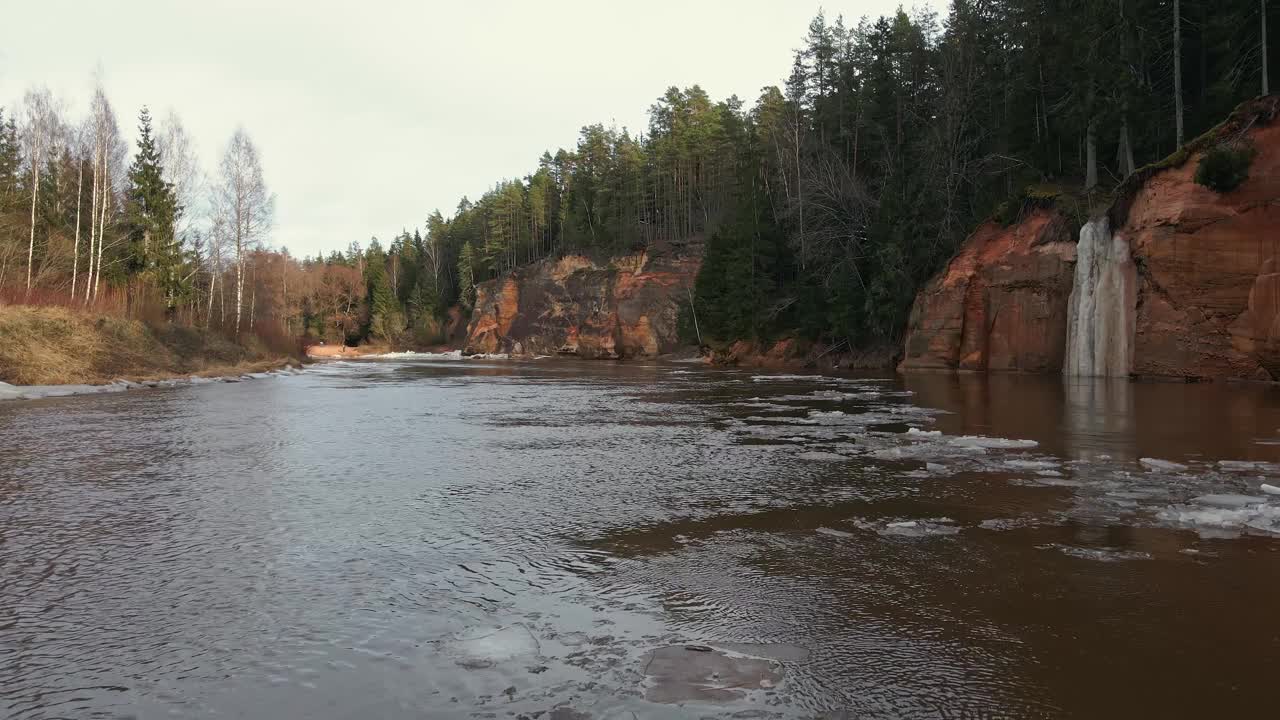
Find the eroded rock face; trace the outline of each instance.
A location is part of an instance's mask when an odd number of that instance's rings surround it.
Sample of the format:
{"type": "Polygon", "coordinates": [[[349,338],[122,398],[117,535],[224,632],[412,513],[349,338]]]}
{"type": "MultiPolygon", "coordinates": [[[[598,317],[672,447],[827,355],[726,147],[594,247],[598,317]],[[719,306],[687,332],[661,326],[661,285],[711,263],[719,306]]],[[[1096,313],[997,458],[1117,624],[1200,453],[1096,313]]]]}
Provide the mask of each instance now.
{"type": "Polygon", "coordinates": [[[1020,370],[1038,372],[1057,372],[1062,367],[1075,256],[1075,236],[1066,218],[1051,210],[1036,210],[1007,228],[995,223],[984,224],[965,242],[956,258],[917,295],[910,319],[901,369],[1020,370]]]}
{"type": "Polygon", "coordinates": [[[1168,169],[1149,179],[1133,199],[1124,226],[1116,231],[1128,240],[1138,267],[1139,282],[1133,370],[1136,375],[1221,378],[1280,379],[1280,278],[1277,274],[1280,233],[1280,124],[1250,131],[1257,154],[1246,181],[1234,191],[1220,195],[1193,182],[1200,155],[1196,154],[1180,167],[1168,169]]]}
{"type": "Polygon", "coordinates": [[[685,256],[653,256],[644,253],[615,259],[606,267],[581,256],[572,256],[540,262],[519,270],[502,279],[477,285],[477,300],[468,329],[466,353],[506,353],[536,355],[566,354],[587,358],[651,357],[675,350],[678,344],[677,327],[681,306],[686,303],[701,261],[696,253],[685,256]]]}

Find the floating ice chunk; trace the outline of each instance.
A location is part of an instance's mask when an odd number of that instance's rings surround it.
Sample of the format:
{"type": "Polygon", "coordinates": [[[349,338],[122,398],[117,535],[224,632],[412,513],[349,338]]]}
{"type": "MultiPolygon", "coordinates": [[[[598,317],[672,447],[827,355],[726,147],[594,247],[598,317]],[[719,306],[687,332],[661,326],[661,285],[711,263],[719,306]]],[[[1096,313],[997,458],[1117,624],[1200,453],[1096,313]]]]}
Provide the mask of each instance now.
{"type": "Polygon", "coordinates": [[[1264,493],[1271,495],[1280,495],[1280,487],[1264,483],[1260,485],[1260,490],[1264,493]]]}
{"type": "Polygon", "coordinates": [[[913,427],[910,427],[907,431],[906,435],[918,438],[932,438],[941,437],[943,433],[937,430],[928,431],[913,427]]]}
{"type": "Polygon", "coordinates": [[[846,538],[853,537],[852,533],[824,527],[820,527],[816,529],[817,533],[834,537],[846,538]]]}
{"type": "Polygon", "coordinates": [[[1041,487],[1082,487],[1086,484],[1081,480],[1052,476],[1038,476],[1037,478],[1026,480],[1016,479],[1010,480],[1011,484],[1022,486],[1041,487]]]}
{"type": "Polygon", "coordinates": [[[960,528],[952,526],[952,520],[946,517],[918,520],[875,521],[857,520],[852,522],[861,529],[873,531],[884,537],[894,537],[915,538],[954,535],[960,533],[960,528]]]}
{"type": "Polygon", "coordinates": [[[1193,498],[1193,502],[1204,505],[1225,508],[1239,508],[1267,502],[1266,497],[1237,494],[1207,494],[1193,498]]]}
{"type": "Polygon", "coordinates": [[[1003,460],[1004,465],[1009,467],[1030,470],[1051,470],[1057,467],[1056,463],[1051,461],[1045,460],[1013,459],[1003,460]]]}
{"type": "Polygon", "coordinates": [[[1000,518],[984,520],[979,523],[979,527],[987,530],[998,531],[1004,531],[1025,528],[1032,528],[1040,526],[1044,522],[1032,517],[1021,517],[1019,518],[1000,518]]]}
{"type": "Polygon", "coordinates": [[[953,446],[965,448],[1000,449],[1025,449],[1034,448],[1039,445],[1035,440],[998,438],[979,436],[962,436],[954,438],[950,441],[953,446]]]}
{"type": "MultiPolygon", "coordinates": [[[[687,645],[658,648],[642,657],[644,698],[650,702],[682,706],[687,703],[706,704],[725,704],[744,699],[752,690],[775,688],[784,680],[783,664],[775,660],[739,652],[720,650],[705,646],[687,645]]],[[[737,645],[745,651],[749,646],[737,645]]],[[[551,717],[559,717],[553,712],[551,717]]]]}
{"type": "Polygon", "coordinates": [[[1139,463],[1150,470],[1156,471],[1179,472],[1187,469],[1186,465],[1166,460],[1154,458],[1140,458],[1139,463]]]}
{"type": "Polygon", "coordinates": [[[930,463],[926,463],[926,471],[933,473],[941,473],[947,471],[947,467],[944,464],[928,462],[930,463]]]}
{"type": "Polygon", "coordinates": [[[1157,519],[1176,526],[1194,528],[1203,537],[1233,537],[1243,531],[1252,531],[1270,535],[1280,535],[1280,506],[1255,503],[1241,507],[1218,507],[1172,506],[1157,513],[1157,519]]]}
{"type": "Polygon", "coordinates": [[[501,662],[522,658],[535,658],[539,653],[539,643],[528,628],[518,624],[496,629],[490,628],[479,628],[460,633],[446,644],[447,651],[454,659],[457,664],[469,669],[478,669],[492,667],[501,662]]]}
{"type": "Polygon", "coordinates": [[[1265,463],[1253,461],[1222,460],[1217,463],[1217,466],[1224,471],[1235,472],[1255,472],[1265,467],[1265,463]]]}
{"type": "Polygon", "coordinates": [[[1057,470],[1047,469],[1042,470],[1038,470],[1036,474],[1041,477],[1055,478],[1059,478],[1063,476],[1063,474],[1057,470]]]}
{"type": "Polygon", "coordinates": [[[819,451],[806,451],[798,454],[796,457],[803,460],[820,461],[840,461],[848,459],[845,456],[835,453],[819,451]]]}
{"type": "Polygon", "coordinates": [[[1089,548],[1052,543],[1047,545],[1037,546],[1038,549],[1055,549],[1069,556],[1078,558],[1103,562],[1115,562],[1147,559],[1151,559],[1151,555],[1145,552],[1120,550],[1112,548],[1089,548]]]}

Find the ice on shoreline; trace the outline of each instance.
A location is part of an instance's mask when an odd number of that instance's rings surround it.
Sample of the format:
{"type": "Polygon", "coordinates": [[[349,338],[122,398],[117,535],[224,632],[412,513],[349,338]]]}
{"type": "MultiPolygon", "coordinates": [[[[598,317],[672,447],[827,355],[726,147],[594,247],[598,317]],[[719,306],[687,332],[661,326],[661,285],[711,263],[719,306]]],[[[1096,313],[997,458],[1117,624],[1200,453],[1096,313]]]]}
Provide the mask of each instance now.
{"type": "Polygon", "coordinates": [[[82,384],[46,385],[16,385],[0,382],[0,402],[8,400],[33,400],[88,395],[114,393],[141,389],[166,388],[222,382],[237,382],[293,375],[303,372],[300,368],[289,366],[274,371],[212,377],[192,376],[137,382],[120,379],[111,383],[99,385],[82,384]]]}

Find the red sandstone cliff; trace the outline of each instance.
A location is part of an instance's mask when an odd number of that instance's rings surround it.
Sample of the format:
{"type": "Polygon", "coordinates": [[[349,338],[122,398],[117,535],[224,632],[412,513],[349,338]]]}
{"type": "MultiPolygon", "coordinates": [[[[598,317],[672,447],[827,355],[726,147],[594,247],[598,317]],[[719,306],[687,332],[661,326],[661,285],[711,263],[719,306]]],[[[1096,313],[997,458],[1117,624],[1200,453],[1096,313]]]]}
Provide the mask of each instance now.
{"type": "Polygon", "coordinates": [[[700,265],[699,255],[654,257],[644,253],[615,259],[606,267],[581,256],[572,256],[539,262],[511,273],[507,277],[478,285],[476,302],[468,332],[466,353],[560,354],[589,358],[650,357],[674,351],[678,344],[677,327],[680,310],[687,298],[700,265]]]}
{"type": "Polygon", "coordinates": [[[979,228],[965,243],[950,264],[919,293],[911,314],[901,369],[939,369],[1051,371],[1061,370],[1067,323],[1067,302],[1071,291],[1075,252],[1074,231],[1065,217],[1052,210],[1036,210],[1007,228],[990,221],[979,228]]]}
{"type": "MultiPolygon", "coordinates": [[[[1280,163],[1280,123],[1272,124],[1280,108],[1280,97],[1272,96],[1246,103],[1209,136],[1190,144],[1184,157],[1172,158],[1162,166],[1141,171],[1122,186],[1109,213],[1115,239],[1127,242],[1137,271],[1137,288],[1130,307],[1116,310],[1133,313],[1132,374],[1149,377],[1280,379],[1280,163]],[[1234,191],[1220,194],[1193,182],[1202,153],[1220,140],[1248,137],[1257,151],[1246,181],[1234,191]]],[[[949,265],[920,292],[913,307],[901,369],[948,368],[982,370],[1060,371],[1063,365],[1068,306],[1074,272],[1076,240],[1080,231],[1052,210],[1034,211],[1007,229],[988,223],[972,235],[949,265]]]]}
{"type": "Polygon", "coordinates": [[[1132,199],[1117,235],[1127,239],[1140,269],[1134,345],[1134,374],[1148,376],[1166,376],[1280,379],[1280,286],[1276,264],[1280,253],[1280,124],[1269,124],[1276,113],[1277,97],[1254,105],[1228,122],[1225,132],[1247,131],[1257,152],[1246,181],[1233,192],[1218,194],[1193,182],[1200,154],[1195,152],[1187,162],[1149,177],[1132,199]]]}

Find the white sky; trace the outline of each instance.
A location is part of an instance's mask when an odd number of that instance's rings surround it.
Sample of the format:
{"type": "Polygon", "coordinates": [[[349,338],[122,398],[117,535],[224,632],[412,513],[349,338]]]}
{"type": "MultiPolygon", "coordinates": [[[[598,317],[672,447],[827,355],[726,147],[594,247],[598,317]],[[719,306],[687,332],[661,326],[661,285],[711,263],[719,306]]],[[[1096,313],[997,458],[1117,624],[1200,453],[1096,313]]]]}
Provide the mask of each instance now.
{"type": "MultiPolygon", "coordinates": [[[[29,85],[45,84],[68,103],[73,119],[86,112],[93,68],[103,65],[106,88],[128,138],[134,136],[138,109],[146,103],[158,119],[174,108],[195,138],[202,165],[211,173],[235,125],[243,124],[260,148],[267,183],[277,196],[276,224],[269,242],[300,255],[342,248],[375,235],[385,243],[403,228],[419,227],[433,208],[450,215],[461,195],[477,198],[498,179],[527,175],[544,150],[573,146],[580,126],[597,122],[646,130],[648,106],[669,86],[699,84],[717,101],[735,93],[750,105],[765,84],[782,84],[819,0],[643,0],[627,3],[592,0],[349,1],[135,0],[41,0],[5,9],[8,31],[0,48],[0,101],[9,113],[29,85]]],[[[895,11],[898,0],[849,0],[822,3],[830,20],[843,13],[847,22],[895,11]]],[[[930,0],[919,4],[944,7],[944,0],[930,0]]]]}

